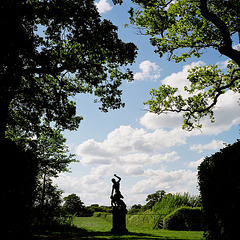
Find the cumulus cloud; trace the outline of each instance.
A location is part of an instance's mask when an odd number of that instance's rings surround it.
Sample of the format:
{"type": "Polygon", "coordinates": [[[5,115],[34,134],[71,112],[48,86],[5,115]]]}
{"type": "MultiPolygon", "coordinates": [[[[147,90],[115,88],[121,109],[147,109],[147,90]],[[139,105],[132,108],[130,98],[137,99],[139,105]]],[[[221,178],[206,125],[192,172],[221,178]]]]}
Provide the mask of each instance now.
{"type": "Polygon", "coordinates": [[[224,143],[223,141],[213,140],[210,143],[206,144],[197,144],[190,146],[190,150],[195,151],[199,152],[197,153],[201,153],[205,150],[217,150],[224,147],[224,143]]]}
{"type": "MultiPolygon", "coordinates": [[[[134,178],[139,180],[132,180],[131,184],[127,183],[127,186],[123,184],[122,188],[123,194],[129,196],[127,204],[133,204],[137,202],[143,203],[146,197],[145,193],[149,194],[161,189],[168,191],[188,191],[194,181],[191,179],[191,184],[185,185],[185,178],[190,174],[192,179],[193,175],[190,170],[185,172],[166,171],[165,166],[167,163],[179,161],[180,157],[176,151],[170,151],[169,148],[176,145],[181,145],[186,143],[185,137],[180,136],[173,131],[166,131],[162,129],[158,129],[150,133],[144,129],[133,128],[130,126],[122,126],[109,133],[104,140],[100,142],[90,139],[80,144],[76,149],[76,154],[80,157],[80,162],[85,166],[90,167],[90,172],[79,180],[73,178],[69,178],[66,174],[61,174],[58,180],[59,186],[69,190],[66,192],[78,192],[81,196],[87,200],[97,198],[97,193],[101,195],[104,204],[106,204],[106,199],[109,199],[109,190],[111,187],[111,182],[110,180],[114,173],[117,173],[125,179],[130,179],[134,178]],[[179,188],[181,181],[184,187],[179,188]]],[[[100,199],[97,201],[100,203],[100,199]]]]}
{"type": "Polygon", "coordinates": [[[80,178],[74,177],[73,176],[66,173],[60,173],[58,178],[53,179],[54,183],[55,183],[62,189],[64,189],[64,196],[71,195],[69,194],[74,193],[81,197],[81,199],[84,203],[85,205],[89,205],[95,203],[101,204],[105,203],[106,205],[106,199],[109,199],[110,185],[107,180],[100,176],[93,174],[89,174],[84,176],[80,178]]]}
{"type": "Polygon", "coordinates": [[[200,158],[199,160],[195,161],[186,162],[185,165],[187,168],[197,168],[201,163],[204,159],[205,158],[200,158]]]}
{"type": "Polygon", "coordinates": [[[153,164],[158,163],[164,161],[172,161],[177,159],[176,152],[166,153],[163,154],[159,152],[173,146],[178,145],[185,144],[186,140],[185,136],[178,135],[174,130],[169,132],[162,129],[158,129],[153,132],[148,132],[140,127],[140,129],[129,126],[120,126],[120,127],[109,133],[106,138],[103,142],[97,142],[91,139],[86,141],[79,145],[76,149],[76,154],[81,158],[80,162],[85,165],[94,164],[110,164],[115,161],[126,164],[153,164]]]}
{"type": "Polygon", "coordinates": [[[197,181],[196,172],[194,172],[190,170],[186,170],[182,169],[173,171],[167,171],[163,169],[154,170],[152,169],[147,169],[144,174],[145,178],[137,182],[129,191],[132,194],[136,194],[138,193],[143,194],[147,194],[150,192],[154,192],[160,189],[163,189],[168,192],[185,192],[189,191],[189,189],[196,185],[197,181]]]}
{"type": "Polygon", "coordinates": [[[161,70],[159,66],[154,62],[148,61],[150,60],[145,60],[147,61],[144,61],[139,64],[139,68],[141,71],[134,74],[134,78],[135,80],[144,81],[155,81],[161,76],[160,73],[161,70]]]}
{"type": "Polygon", "coordinates": [[[173,129],[174,128],[181,127],[183,120],[182,114],[174,113],[169,112],[171,113],[157,115],[157,114],[149,112],[148,111],[145,115],[140,118],[140,124],[146,128],[148,129],[155,130],[159,128],[169,128],[173,129]]]}
{"type": "Polygon", "coordinates": [[[185,86],[190,87],[190,83],[188,79],[187,80],[188,73],[189,75],[188,70],[196,66],[201,67],[199,66],[203,66],[206,64],[202,61],[197,61],[199,62],[192,62],[191,64],[183,66],[182,71],[176,72],[178,73],[173,73],[162,80],[162,84],[169,85],[172,87],[177,88],[178,88],[178,92],[177,93],[182,95],[185,97],[189,96],[189,95],[184,89],[185,86]]]}
{"type": "Polygon", "coordinates": [[[202,129],[203,133],[210,135],[216,135],[220,133],[228,130],[233,126],[239,124],[240,120],[240,107],[238,103],[239,97],[240,99],[240,94],[238,93],[234,93],[230,90],[220,96],[218,101],[214,109],[214,114],[215,120],[214,124],[211,124],[209,118],[204,118],[202,121],[203,127],[202,129]]]}
{"type": "Polygon", "coordinates": [[[113,7],[112,7],[108,1],[109,0],[100,0],[100,1],[95,3],[96,7],[97,7],[100,14],[105,13],[112,10],[113,7]]]}
{"type": "MultiPolygon", "coordinates": [[[[188,192],[192,189],[194,189],[197,184],[197,174],[195,171],[187,170],[182,169],[173,171],[167,171],[164,169],[159,169],[155,170],[150,168],[143,170],[137,166],[131,169],[126,168],[125,171],[141,171],[142,176],[140,180],[131,184],[123,177],[121,183],[121,190],[125,200],[128,206],[138,203],[144,204],[147,195],[155,192],[160,189],[162,189],[168,192],[182,192],[188,192]]],[[[109,205],[110,201],[109,197],[111,189],[111,183],[112,171],[110,176],[106,176],[107,172],[102,176],[97,175],[96,169],[92,169],[91,173],[82,177],[81,179],[68,175],[65,173],[61,173],[57,179],[54,179],[54,182],[58,184],[61,188],[65,189],[64,195],[66,196],[72,193],[75,193],[80,196],[85,205],[89,205],[93,203],[97,203],[103,205],[109,205]]]]}

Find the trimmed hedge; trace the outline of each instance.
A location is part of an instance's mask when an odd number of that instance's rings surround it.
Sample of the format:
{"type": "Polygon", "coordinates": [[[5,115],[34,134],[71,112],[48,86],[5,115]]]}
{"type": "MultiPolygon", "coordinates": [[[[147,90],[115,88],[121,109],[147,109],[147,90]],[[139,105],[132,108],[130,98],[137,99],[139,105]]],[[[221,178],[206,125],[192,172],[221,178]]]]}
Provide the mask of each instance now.
{"type": "Polygon", "coordinates": [[[164,229],[173,230],[192,231],[198,231],[203,230],[202,223],[202,209],[198,207],[194,208],[188,207],[180,207],[168,215],[163,219],[163,227],[164,229]]]}
{"type": "Polygon", "coordinates": [[[199,167],[198,176],[203,209],[204,211],[206,228],[205,233],[206,239],[210,240],[228,240],[237,239],[236,236],[239,236],[239,227],[240,205],[240,174],[239,170],[240,164],[240,142],[239,140],[232,145],[229,145],[220,151],[209,157],[206,157],[199,167]]]}

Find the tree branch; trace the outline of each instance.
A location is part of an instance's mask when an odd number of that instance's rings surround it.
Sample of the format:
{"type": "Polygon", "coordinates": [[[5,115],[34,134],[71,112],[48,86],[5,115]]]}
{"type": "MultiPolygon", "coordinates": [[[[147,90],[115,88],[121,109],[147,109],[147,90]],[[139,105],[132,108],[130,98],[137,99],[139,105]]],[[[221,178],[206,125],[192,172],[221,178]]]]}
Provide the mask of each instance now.
{"type": "Polygon", "coordinates": [[[202,16],[206,18],[206,19],[214,24],[219,30],[223,38],[223,43],[218,49],[220,53],[232,59],[233,60],[240,66],[240,52],[232,48],[232,41],[231,37],[227,24],[215,14],[209,11],[207,5],[207,0],[200,0],[200,8],[202,16]]]}

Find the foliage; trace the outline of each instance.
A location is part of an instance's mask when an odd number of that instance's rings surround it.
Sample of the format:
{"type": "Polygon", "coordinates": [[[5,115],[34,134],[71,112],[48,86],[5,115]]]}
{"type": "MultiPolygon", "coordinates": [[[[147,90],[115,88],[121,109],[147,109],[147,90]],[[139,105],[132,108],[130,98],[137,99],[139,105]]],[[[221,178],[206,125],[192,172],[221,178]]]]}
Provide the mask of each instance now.
{"type": "Polygon", "coordinates": [[[24,137],[23,133],[20,129],[8,128],[6,133],[6,137],[11,139],[19,145],[33,152],[38,160],[39,176],[41,178],[43,178],[43,175],[47,175],[49,177],[57,177],[59,173],[64,172],[69,172],[68,165],[72,162],[77,162],[74,154],[69,153],[69,149],[66,145],[66,140],[61,133],[60,129],[55,129],[49,126],[50,125],[46,125],[42,128],[40,133],[32,138],[30,136],[24,137]]]}
{"type": "Polygon", "coordinates": [[[161,202],[157,202],[154,206],[152,211],[163,215],[167,215],[171,212],[178,208],[183,206],[190,207],[199,207],[200,205],[200,200],[198,196],[192,196],[187,193],[182,194],[184,195],[178,194],[168,194],[164,196],[161,202]]]}
{"type": "Polygon", "coordinates": [[[85,207],[84,212],[85,216],[93,216],[95,212],[101,212],[108,213],[112,213],[112,207],[108,206],[100,206],[97,204],[93,204],[90,206],[85,207]]]}
{"type": "Polygon", "coordinates": [[[34,200],[34,191],[36,186],[37,176],[37,160],[32,152],[24,149],[16,144],[10,140],[4,139],[6,140],[0,141],[1,170],[2,169],[0,176],[1,186],[1,192],[0,201],[2,208],[1,215],[4,220],[1,225],[2,232],[3,236],[7,239],[14,239],[20,236],[26,240],[30,232],[31,216],[31,212],[34,200]]]}
{"type": "Polygon", "coordinates": [[[63,192],[63,191],[57,188],[57,186],[54,186],[51,179],[47,176],[44,182],[39,180],[37,186],[35,190],[35,199],[33,207],[32,216],[32,225],[34,229],[50,229],[54,228],[60,224],[62,225],[63,221],[63,215],[67,216],[66,215],[63,210],[61,204],[62,204],[62,200],[61,196],[63,192]]]}
{"type": "Polygon", "coordinates": [[[57,177],[59,173],[69,171],[68,166],[71,162],[77,162],[74,158],[75,154],[70,154],[68,148],[65,144],[66,140],[61,133],[59,129],[54,129],[47,125],[46,124],[37,137],[31,138],[22,135],[21,129],[12,128],[8,128],[6,136],[11,139],[23,148],[34,153],[34,157],[38,159],[38,166],[37,164],[38,174],[37,183],[35,191],[33,214],[32,213],[33,219],[31,220],[33,228],[51,228],[56,227],[59,223],[61,226],[64,222],[69,225],[68,216],[62,217],[63,212],[61,209],[61,197],[62,191],[52,184],[51,177],[57,177]]]}
{"type": "Polygon", "coordinates": [[[64,197],[64,204],[63,206],[68,213],[73,215],[73,214],[77,216],[81,216],[83,214],[84,210],[84,204],[81,200],[80,197],[75,194],[71,194],[66,197],[64,197]]]}
{"type": "Polygon", "coordinates": [[[118,89],[123,80],[132,80],[132,71],[123,67],[133,63],[136,53],[136,46],[132,43],[124,43],[118,38],[117,29],[111,22],[100,17],[93,0],[48,0],[30,0],[23,1],[15,0],[1,1],[0,10],[0,22],[2,31],[7,33],[0,40],[1,51],[0,66],[0,76],[1,80],[0,89],[0,108],[1,112],[0,125],[0,137],[4,138],[7,125],[20,127],[27,134],[38,135],[44,124],[52,123],[58,128],[72,130],[77,128],[82,117],[76,115],[76,103],[70,98],[79,93],[94,93],[101,103],[100,109],[105,112],[109,109],[115,109],[124,106],[121,100],[122,91],[118,89]]]}
{"type": "Polygon", "coordinates": [[[131,207],[128,212],[128,214],[135,214],[139,212],[142,208],[143,206],[140,204],[135,204],[132,206],[131,207]]]}
{"type": "Polygon", "coordinates": [[[166,216],[170,214],[180,207],[189,207],[193,208],[197,207],[201,207],[200,199],[199,196],[192,196],[187,193],[182,194],[167,194],[162,190],[156,192],[153,194],[149,194],[146,200],[151,200],[156,199],[155,203],[151,208],[148,203],[143,206],[139,205],[135,205],[128,211],[127,218],[127,223],[131,226],[140,226],[155,229],[163,228],[163,220],[166,216]]]}
{"type": "Polygon", "coordinates": [[[167,215],[171,213],[175,210],[181,207],[200,207],[200,200],[198,196],[191,196],[187,193],[182,194],[184,195],[178,194],[168,194],[164,196],[161,202],[157,202],[152,209],[154,213],[159,215],[158,224],[155,226],[158,228],[162,228],[163,226],[163,220],[167,215]]]}
{"type": "Polygon", "coordinates": [[[163,228],[166,229],[172,230],[191,231],[199,231],[203,229],[202,222],[203,224],[202,215],[202,209],[198,207],[199,208],[185,207],[180,207],[168,215],[163,219],[163,228]]]}
{"type": "MultiPolygon", "coordinates": [[[[111,22],[100,17],[93,0],[9,0],[0,2],[0,24],[2,31],[7,33],[0,38],[0,76],[1,80],[0,89],[0,141],[6,137],[15,140],[25,153],[34,150],[35,154],[26,159],[21,151],[15,151],[20,155],[8,158],[4,155],[4,161],[10,160],[11,166],[5,163],[8,175],[12,177],[11,181],[7,176],[10,191],[4,188],[4,203],[18,200],[23,212],[19,216],[25,216],[24,220],[12,224],[12,230],[17,232],[26,227],[23,223],[30,220],[29,211],[32,205],[33,190],[37,169],[31,169],[32,163],[38,158],[39,175],[35,201],[36,210],[41,212],[38,217],[43,216],[42,220],[43,224],[48,221],[44,212],[48,211],[50,220],[57,217],[55,209],[59,207],[59,190],[52,185],[50,177],[55,176],[60,172],[68,170],[68,164],[74,160],[73,155],[69,154],[65,144],[65,140],[60,133],[65,129],[73,130],[77,128],[82,118],[76,114],[76,103],[72,100],[76,94],[83,93],[95,94],[101,104],[100,109],[106,113],[109,109],[116,109],[124,106],[121,100],[122,92],[119,88],[123,80],[132,81],[132,72],[127,68],[128,64],[132,64],[136,55],[136,46],[132,43],[124,43],[118,38],[117,29],[111,22]],[[22,183],[20,174],[24,174],[22,183]],[[28,191],[29,196],[25,197],[28,191]],[[26,162],[31,162],[27,166],[26,162]]],[[[1,142],[1,152],[5,145],[1,142]]],[[[12,154],[14,148],[9,152],[12,154]]],[[[10,216],[14,215],[10,211],[10,216]]],[[[10,230],[6,227],[6,231],[10,230]]]]}
{"type": "Polygon", "coordinates": [[[160,190],[152,194],[149,194],[146,199],[146,201],[149,201],[146,204],[147,207],[151,208],[156,204],[154,203],[160,202],[161,202],[161,201],[164,196],[166,192],[163,190],[160,191],[160,190]]]}
{"type": "Polygon", "coordinates": [[[207,239],[222,240],[235,239],[238,233],[238,219],[240,211],[239,203],[240,201],[240,181],[239,168],[240,150],[239,152],[240,144],[239,139],[236,143],[230,145],[209,157],[206,157],[199,167],[198,170],[198,177],[201,196],[202,204],[205,216],[205,221],[207,228],[205,234],[207,239]]]}
{"type": "Polygon", "coordinates": [[[157,228],[158,220],[159,222],[159,217],[158,215],[153,213],[149,208],[148,210],[147,210],[143,212],[139,212],[135,214],[130,212],[130,213],[127,214],[126,219],[127,227],[136,227],[144,229],[145,228],[152,229],[157,228]]]}
{"type": "Polygon", "coordinates": [[[199,57],[206,52],[207,49],[213,49],[229,58],[227,72],[223,72],[217,65],[212,65],[201,67],[195,67],[189,71],[188,79],[190,82],[190,87],[185,87],[186,94],[178,94],[178,89],[165,84],[156,89],[152,89],[150,93],[151,99],[145,103],[149,106],[150,111],[158,114],[170,112],[182,112],[184,120],[182,128],[191,130],[195,127],[201,128],[200,119],[208,115],[213,123],[214,119],[213,111],[219,97],[227,91],[240,92],[240,68],[240,51],[232,46],[232,37],[236,38],[240,36],[239,24],[240,14],[238,10],[240,6],[239,0],[228,1],[212,0],[213,1],[203,0],[180,0],[176,1],[170,0],[154,0],[150,1],[140,0],[131,0],[141,6],[135,10],[130,8],[130,22],[139,28],[140,33],[149,35],[151,44],[156,48],[155,52],[161,57],[167,52],[169,60],[173,60],[178,63],[192,57],[199,57]]]}

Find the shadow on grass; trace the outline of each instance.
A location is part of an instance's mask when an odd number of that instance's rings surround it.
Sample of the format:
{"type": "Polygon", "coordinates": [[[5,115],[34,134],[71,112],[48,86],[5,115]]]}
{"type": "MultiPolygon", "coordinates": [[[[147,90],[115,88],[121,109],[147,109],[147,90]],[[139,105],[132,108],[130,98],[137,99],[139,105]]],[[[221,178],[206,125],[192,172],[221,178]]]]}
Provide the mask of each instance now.
{"type": "Polygon", "coordinates": [[[39,233],[34,235],[33,240],[47,240],[45,239],[55,240],[59,239],[64,240],[71,240],[88,239],[97,240],[95,239],[109,240],[120,239],[141,240],[145,239],[158,240],[173,240],[173,238],[171,238],[164,236],[157,236],[153,234],[141,233],[130,232],[126,235],[115,235],[110,232],[94,231],[87,230],[82,228],[73,228],[66,231],[47,231],[43,233],[39,233]]]}

